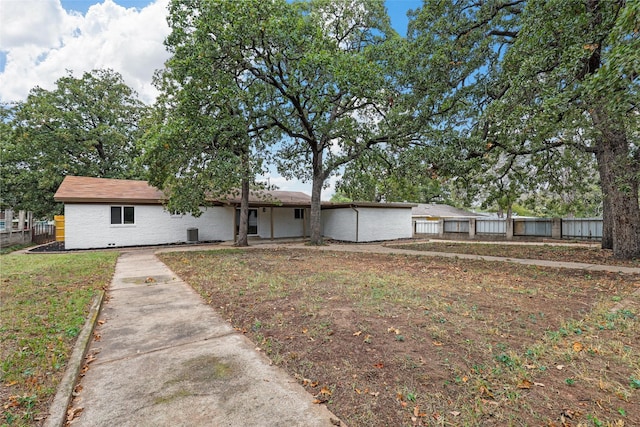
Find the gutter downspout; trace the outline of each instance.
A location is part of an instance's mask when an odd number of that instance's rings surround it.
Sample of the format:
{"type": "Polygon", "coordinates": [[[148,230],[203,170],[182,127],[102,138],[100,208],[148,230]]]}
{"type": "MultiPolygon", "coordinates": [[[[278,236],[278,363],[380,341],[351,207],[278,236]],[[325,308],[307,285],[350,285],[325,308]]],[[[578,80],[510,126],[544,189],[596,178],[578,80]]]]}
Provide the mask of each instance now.
{"type": "Polygon", "coordinates": [[[355,238],[355,242],[358,243],[359,239],[359,212],[354,205],[350,205],[350,208],[354,211],[356,212],[356,223],[355,238]]]}
{"type": "Polygon", "coordinates": [[[231,205],[231,206],[233,210],[233,219],[232,232],[234,245],[237,241],[237,227],[238,225],[236,219],[237,212],[237,208],[236,205],[231,205]]]}

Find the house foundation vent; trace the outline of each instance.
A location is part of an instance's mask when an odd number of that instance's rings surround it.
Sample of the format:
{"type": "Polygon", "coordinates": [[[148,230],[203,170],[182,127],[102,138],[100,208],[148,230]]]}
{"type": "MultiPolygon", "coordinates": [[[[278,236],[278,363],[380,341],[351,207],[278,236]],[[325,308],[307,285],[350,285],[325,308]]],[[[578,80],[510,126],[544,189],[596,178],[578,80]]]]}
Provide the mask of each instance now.
{"type": "Polygon", "coordinates": [[[188,228],[187,231],[187,242],[190,243],[194,243],[198,242],[199,238],[198,237],[198,229],[196,228],[188,228]]]}

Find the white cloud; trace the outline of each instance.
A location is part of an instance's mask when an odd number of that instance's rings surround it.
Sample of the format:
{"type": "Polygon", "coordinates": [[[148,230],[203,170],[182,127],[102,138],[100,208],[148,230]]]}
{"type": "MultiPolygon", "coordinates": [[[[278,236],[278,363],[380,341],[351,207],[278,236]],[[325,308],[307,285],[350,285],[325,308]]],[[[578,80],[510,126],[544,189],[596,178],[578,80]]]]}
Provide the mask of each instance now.
{"type": "Polygon", "coordinates": [[[76,77],[94,69],[110,68],[122,74],[127,84],[137,91],[144,102],[151,103],[158,94],[150,82],[154,71],[162,66],[169,56],[162,42],[170,32],[166,21],[168,0],[158,0],[141,9],[122,7],[109,0],[91,6],[84,16],[78,13],[65,11],[58,0],[3,0],[0,6],[0,50],[6,53],[7,59],[4,72],[0,73],[0,102],[23,101],[34,86],[52,89],[56,80],[67,74],[66,70],[72,70],[76,77]]]}

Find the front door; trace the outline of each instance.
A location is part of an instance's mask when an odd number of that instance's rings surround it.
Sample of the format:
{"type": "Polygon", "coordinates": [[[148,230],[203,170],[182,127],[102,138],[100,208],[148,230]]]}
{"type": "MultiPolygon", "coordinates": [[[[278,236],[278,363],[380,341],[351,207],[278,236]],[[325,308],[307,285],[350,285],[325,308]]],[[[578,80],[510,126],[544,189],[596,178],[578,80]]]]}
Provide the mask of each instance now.
{"type": "MultiPolygon", "coordinates": [[[[258,209],[248,209],[248,235],[258,235],[258,224],[257,219],[258,209]]],[[[240,209],[236,209],[236,235],[239,234],[240,214],[240,209]]]]}

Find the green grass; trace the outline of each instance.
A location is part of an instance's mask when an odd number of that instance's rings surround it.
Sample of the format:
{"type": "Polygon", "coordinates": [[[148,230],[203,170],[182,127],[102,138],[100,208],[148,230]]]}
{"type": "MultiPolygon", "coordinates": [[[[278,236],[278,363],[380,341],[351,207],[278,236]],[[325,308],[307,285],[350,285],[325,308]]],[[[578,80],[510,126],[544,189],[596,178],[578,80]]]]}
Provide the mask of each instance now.
{"type": "Polygon", "coordinates": [[[113,274],[117,253],[101,253],[29,255],[4,255],[0,257],[1,284],[0,289],[0,396],[2,404],[0,422],[4,425],[28,426],[37,425],[53,395],[62,376],[75,341],[82,328],[92,300],[98,290],[108,285],[113,274]]]}
{"type": "Polygon", "coordinates": [[[5,255],[10,253],[16,251],[30,247],[35,245],[32,243],[26,243],[22,244],[13,244],[9,246],[4,247],[0,247],[0,255],[5,255]]]}

